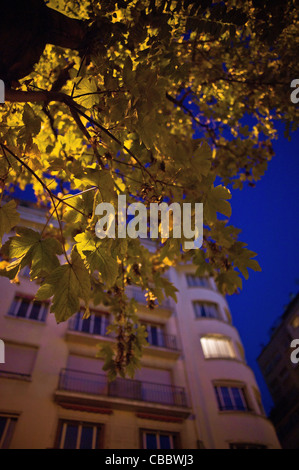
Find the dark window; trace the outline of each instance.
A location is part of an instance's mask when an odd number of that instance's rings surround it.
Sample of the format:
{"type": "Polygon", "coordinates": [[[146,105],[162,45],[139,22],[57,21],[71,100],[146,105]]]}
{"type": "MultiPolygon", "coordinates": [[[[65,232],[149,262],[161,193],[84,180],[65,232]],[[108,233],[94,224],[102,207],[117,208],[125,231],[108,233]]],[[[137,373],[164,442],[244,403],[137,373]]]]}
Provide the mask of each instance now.
{"type": "Polygon", "coordinates": [[[92,449],[92,445],[94,429],[92,426],[82,426],[81,438],[80,443],[80,449],[92,449]]]}
{"type": "Polygon", "coordinates": [[[18,419],[14,417],[0,416],[0,449],[8,449],[12,438],[15,427],[17,420],[18,419]]]}
{"type": "Polygon", "coordinates": [[[18,317],[22,317],[22,318],[26,316],[28,308],[29,308],[30,302],[30,301],[26,299],[22,299],[17,314],[18,317]]]}
{"type": "Polygon", "coordinates": [[[37,301],[33,302],[33,303],[29,317],[31,319],[38,320],[39,318],[40,311],[42,307],[42,304],[39,302],[35,302],[37,301]]]}
{"type": "Polygon", "coordinates": [[[58,441],[58,448],[63,449],[96,449],[100,448],[100,437],[102,429],[101,425],[94,423],[90,423],[71,421],[65,421],[61,420],[59,424],[58,441]]]}
{"type": "Polygon", "coordinates": [[[219,409],[222,411],[227,411],[231,410],[240,411],[247,411],[249,410],[245,395],[244,388],[239,387],[216,386],[215,389],[216,397],[219,409]]]}
{"type": "Polygon", "coordinates": [[[156,434],[146,433],[146,448],[149,449],[157,449],[157,441],[156,434]]]}
{"type": "Polygon", "coordinates": [[[76,449],[77,442],[78,426],[69,424],[66,425],[66,430],[64,439],[64,443],[63,448],[66,449],[76,449]]]}
{"type": "Polygon", "coordinates": [[[197,276],[193,274],[188,274],[186,275],[187,283],[188,287],[198,287],[211,288],[210,282],[208,278],[207,277],[203,277],[197,276]]]}
{"type": "Polygon", "coordinates": [[[146,431],[142,431],[142,444],[143,448],[148,449],[173,449],[177,448],[176,441],[178,436],[175,434],[164,432],[146,431]]]}
{"type": "Polygon", "coordinates": [[[25,318],[42,322],[46,320],[47,307],[46,303],[39,302],[32,299],[25,298],[18,296],[16,296],[12,303],[9,311],[9,315],[21,318],[25,318]]]}
{"type": "Polygon", "coordinates": [[[71,318],[69,325],[71,330],[79,331],[85,333],[99,335],[105,336],[106,332],[106,325],[108,325],[108,316],[103,314],[92,313],[88,319],[83,319],[83,312],[78,312],[75,316],[71,318]]]}
{"type": "Polygon", "coordinates": [[[219,318],[219,313],[218,309],[217,304],[211,303],[206,303],[198,301],[194,301],[196,302],[193,302],[193,306],[196,318],[204,317],[209,318],[219,318]]]}
{"type": "Polygon", "coordinates": [[[102,335],[106,332],[103,331],[104,322],[104,318],[103,318],[100,316],[95,316],[94,321],[94,334],[101,335],[102,335]]]}

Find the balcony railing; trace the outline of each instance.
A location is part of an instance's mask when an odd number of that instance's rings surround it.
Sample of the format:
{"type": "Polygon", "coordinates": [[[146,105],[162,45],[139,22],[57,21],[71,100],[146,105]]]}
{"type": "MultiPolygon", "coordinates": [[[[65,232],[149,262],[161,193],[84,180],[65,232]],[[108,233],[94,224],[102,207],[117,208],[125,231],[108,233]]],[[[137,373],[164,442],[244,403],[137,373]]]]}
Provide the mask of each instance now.
{"type": "Polygon", "coordinates": [[[109,324],[109,319],[105,316],[97,316],[97,317],[93,315],[87,319],[82,320],[82,314],[77,314],[71,318],[68,325],[69,330],[76,331],[93,335],[107,336],[107,328],[109,324]]]}
{"type": "Polygon", "coordinates": [[[178,349],[176,337],[177,336],[166,334],[163,332],[156,332],[155,335],[150,335],[146,338],[148,342],[151,346],[166,348],[172,350],[177,351],[178,349]]]}
{"type": "Polygon", "coordinates": [[[122,398],[139,401],[156,403],[173,406],[187,407],[187,401],[184,388],[167,385],[136,380],[117,378],[114,382],[109,382],[106,376],[102,374],[97,374],[69,369],[63,369],[60,373],[58,389],[62,391],[68,391],[80,393],[118,398],[122,398]]]}
{"type": "Polygon", "coordinates": [[[31,374],[28,374],[17,372],[8,371],[4,370],[0,370],[0,377],[15,379],[23,380],[26,381],[30,381],[31,379],[31,374]]]}
{"type": "MultiPolygon", "coordinates": [[[[113,338],[115,335],[112,333],[107,334],[107,328],[110,322],[107,317],[97,317],[98,323],[93,318],[85,320],[83,320],[76,315],[70,319],[68,328],[72,331],[75,331],[92,335],[98,335],[113,338]]],[[[164,332],[156,332],[155,335],[151,334],[147,337],[147,341],[151,346],[165,348],[174,351],[178,351],[179,349],[177,343],[176,336],[172,335],[165,334],[164,332]]]]}
{"type": "MultiPolygon", "coordinates": [[[[140,288],[132,286],[131,286],[126,289],[126,294],[129,298],[133,298],[138,302],[142,304],[147,304],[147,300],[146,299],[145,294],[140,288]]],[[[171,308],[171,304],[170,300],[166,297],[159,305],[160,307],[169,309],[171,308]]]]}

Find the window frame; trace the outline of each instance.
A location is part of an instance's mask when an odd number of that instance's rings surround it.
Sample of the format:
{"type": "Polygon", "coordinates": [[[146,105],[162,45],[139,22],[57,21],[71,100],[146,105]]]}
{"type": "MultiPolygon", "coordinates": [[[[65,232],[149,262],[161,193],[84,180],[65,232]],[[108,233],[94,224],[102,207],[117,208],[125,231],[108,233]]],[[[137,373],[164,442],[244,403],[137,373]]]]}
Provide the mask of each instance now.
{"type": "Polygon", "coordinates": [[[2,435],[0,437],[0,449],[9,449],[10,444],[13,437],[16,425],[18,420],[18,416],[16,415],[8,415],[0,413],[0,418],[2,418],[6,419],[6,421],[2,435]],[[14,422],[13,428],[11,434],[11,435],[7,443],[5,442],[7,438],[7,436],[11,422],[14,422]],[[6,444],[5,446],[4,448],[4,444],[6,444]]]}
{"type": "MultiPolygon", "coordinates": [[[[196,319],[206,318],[207,319],[214,319],[223,321],[222,317],[221,316],[219,307],[217,303],[215,302],[204,301],[198,300],[194,300],[192,301],[193,307],[193,309],[195,316],[196,319]],[[207,314],[203,315],[202,314],[198,315],[198,310],[196,309],[200,308],[200,312],[202,312],[202,308],[204,309],[211,308],[209,307],[214,307],[216,315],[217,316],[207,314]]],[[[208,309],[207,312],[208,314],[208,309]]]]}
{"type": "Polygon", "coordinates": [[[150,450],[152,449],[147,449],[146,444],[146,435],[149,434],[155,434],[156,436],[157,449],[155,450],[168,450],[166,449],[161,449],[160,444],[160,437],[161,435],[165,435],[169,436],[170,440],[171,446],[169,450],[175,450],[180,448],[179,443],[179,437],[180,437],[178,432],[169,431],[152,429],[146,429],[142,428],[141,430],[140,428],[140,435],[141,449],[150,450]]]}
{"type": "Polygon", "coordinates": [[[165,333],[164,325],[151,323],[143,323],[146,329],[146,331],[148,335],[146,339],[150,346],[161,347],[165,348],[166,346],[165,333]],[[152,329],[156,330],[157,339],[157,343],[156,344],[153,340],[153,333],[152,329]]]}
{"type": "Polygon", "coordinates": [[[81,309],[80,311],[75,314],[74,319],[71,318],[70,326],[72,330],[80,333],[97,336],[106,336],[107,328],[109,321],[109,314],[104,313],[99,311],[91,310],[91,314],[88,320],[90,320],[89,327],[88,331],[83,330],[83,322],[87,319],[83,319],[83,313],[81,309]],[[94,333],[95,325],[95,317],[101,318],[101,333],[94,333]]]}
{"type": "Polygon", "coordinates": [[[47,316],[48,312],[49,304],[48,302],[40,301],[34,301],[34,297],[29,297],[25,295],[20,294],[16,294],[13,299],[8,311],[7,315],[14,318],[21,319],[30,320],[39,323],[45,323],[47,316]],[[33,307],[35,303],[40,303],[40,307],[37,319],[30,317],[33,307]],[[29,302],[26,312],[25,316],[19,316],[18,314],[20,310],[21,305],[24,300],[29,302]]]}
{"type": "Polygon", "coordinates": [[[205,276],[198,276],[192,273],[186,273],[186,279],[187,287],[190,288],[201,288],[212,289],[211,284],[209,277],[205,276]],[[197,281],[198,279],[198,283],[197,281]],[[202,284],[201,282],[202,280],[202,284]]]}
{"type": "Polygon", "coordinates": [[[219,412],[244,412],[246,413],[252,411],[248,398],[245,384],[241,384],[213,383],[214,391],[219,412]],[[225,404],[225,399],[222,394],[221,388],[226,388],[228,392],[229,398],[234,408],[228,408],[225,404]],[[236,404],[236,400],[233,394],[232,389],[238,389],[240,393],[239,394],[244,407],[245,408],[238,408],[238,405],[236,404]]]}
{"type": "Polygon", "coordinates": [[[226,336],[220,336],[214,335],[210,334],[212,335],[205,335],[200,337],[201,349],[202,347],[203,354],[205,359],[222,359],[237,360],[239,359],[237,355],[236,349],[234,346],[232,339],[226,336]],[[215,341],[215,349],[217,349],[219,345],[217,345],[217,341],[219,344],[220,342],[225,343],[230,351],[230,354],[226,355],[223,355],[220,350],[221,348],[216,351],[218,355],[210,355],[208,351],[208,347],[205,351],[205,347],[203,344],[204,339],[206,341],[211,340],[215,341]]]}
{"type": "Polygon", "coordinates": [[[104,426],[102,423],[85,421],[77,420],[65,419],[61,418],[58,423],[56,436],[55,441],[55,448],[65,450],[64,446],[67,427],[69,425],[78,426],[76,441],[76,448],[73,450],[80,450],[80,442],[82,434],[82,428],[85,426],[89,426],[93,427],[92,447],[91,450],[102,449],[103,447],[103,438],[104,426]]]}

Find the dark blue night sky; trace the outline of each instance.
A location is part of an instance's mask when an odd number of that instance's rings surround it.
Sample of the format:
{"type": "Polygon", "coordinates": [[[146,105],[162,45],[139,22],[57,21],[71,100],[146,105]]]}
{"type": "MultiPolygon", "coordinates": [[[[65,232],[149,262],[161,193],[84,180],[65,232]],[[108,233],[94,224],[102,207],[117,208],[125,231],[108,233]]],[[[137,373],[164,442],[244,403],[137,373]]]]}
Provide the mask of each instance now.
{"type": "Polygon", "coordinates": [[[269,338],[269,331],[275,320],[283,313],[284,307],[290,300],[290,294],[298,292],[299,288],[299,252],[298,248],[299,234],[298,199],[299,165],[298,159],[299,139],[299,131],[292,134],[290,142],[283,137],[284,126],[279,123],[277,127],[279,134],[279,138],[274,144],[275,156],[269,164],[268,170],[254,188],[246,187],[241,191],[232,191],[232,215],[230,223],[242,229],[240,239],[248,244],[250,249],[258,253],[258,260],[262,269],[261,273],[250,272],[249,280],[243,282],[243,291],[239,294],[228,297],[228,301],[231,308],[234,322],[240,333],[244,344],[248,363],[253,368],[262,391],[264,404],[267,411],[271,408],[272,401],[256,362],[257,357],[261,349],[260,345],[267,342],[269,338]]]}

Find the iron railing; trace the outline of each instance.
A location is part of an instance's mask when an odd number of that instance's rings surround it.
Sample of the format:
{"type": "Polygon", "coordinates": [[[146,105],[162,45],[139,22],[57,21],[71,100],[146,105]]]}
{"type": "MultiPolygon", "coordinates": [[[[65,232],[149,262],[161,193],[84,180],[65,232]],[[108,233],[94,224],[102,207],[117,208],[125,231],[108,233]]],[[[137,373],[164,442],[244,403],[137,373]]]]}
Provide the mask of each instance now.
{"type": "Polygon", "coordinates": [[[153,346],[165,348],[176,351],[178,350],[176,336],[172,335],[166,334],[163,332],[156,332],[155,335],[151,334],[149,334],[149,335],[146,339],[151,346],[153,346]]]}
{"type": "MultiPolygon", "coordinates": [[[[138,302],[142,304],[147,304],[147,299],[146,301],[145,293],[139,288],[135,286],[128,286],[126,290],[126,294],[129,298],[133,298],[138,302]]],[[[169,309],[171,308],[171,303],[169,298],[165,298],[159,305],[156,301],[156,304],[162,307],[169,309]]]]}
{"type": "MultiPolygon", "coordinates": [[[[112,333],[107,334],[107,328],[111,322],[106,318],[102,317],[100,330],[96,330],[94,323],[87,323],[88,320],[83,320],[79,321],[76,315],[69,320],[68,328],[72,331],[75,331],[92,335],[98,335],[106,337],[112,337],[112,338],[116,335],[112,333]]],[[[163,332],[156,332],[155,335],[150,335],[146,338],[148,342],[151,346],[164,348],[175,351],[179,350],[176,337],[177,336],[166,334],[163,332]]]]}
{"type": "Polygon", "coordinates": [[[95,322],[90,320],[90,318],[84,320],[76,314],[69,320],[68,327],[69,330],[93,335],[106,336],[112,336],[107,334],[107,328],[110,323],[108,319],[103,316],[99,317],[101,320],[100,326],[97,326],[95,322]]]}
{"type": "Polygon", "coordinates": [[[62,369],[60,373],[58,390],[65,391],[104,396],[129,399],[134,400],[157,403],[174,406],[187,407],[187,401],[186,394],[183,387],[178,387],[174,386],[135,380],[118,378],[114,381],[108,382],[107,376],[101,374],[97,374],[69,369],[62,369]]]}
{"type": "Polygon", "coordinates": [[[8,371],[4,370],[0,370],[0,377],[1,377],[24,380],[29,381],[31,378],[31,374],[28,374],[17,372],[8,371]]]}

